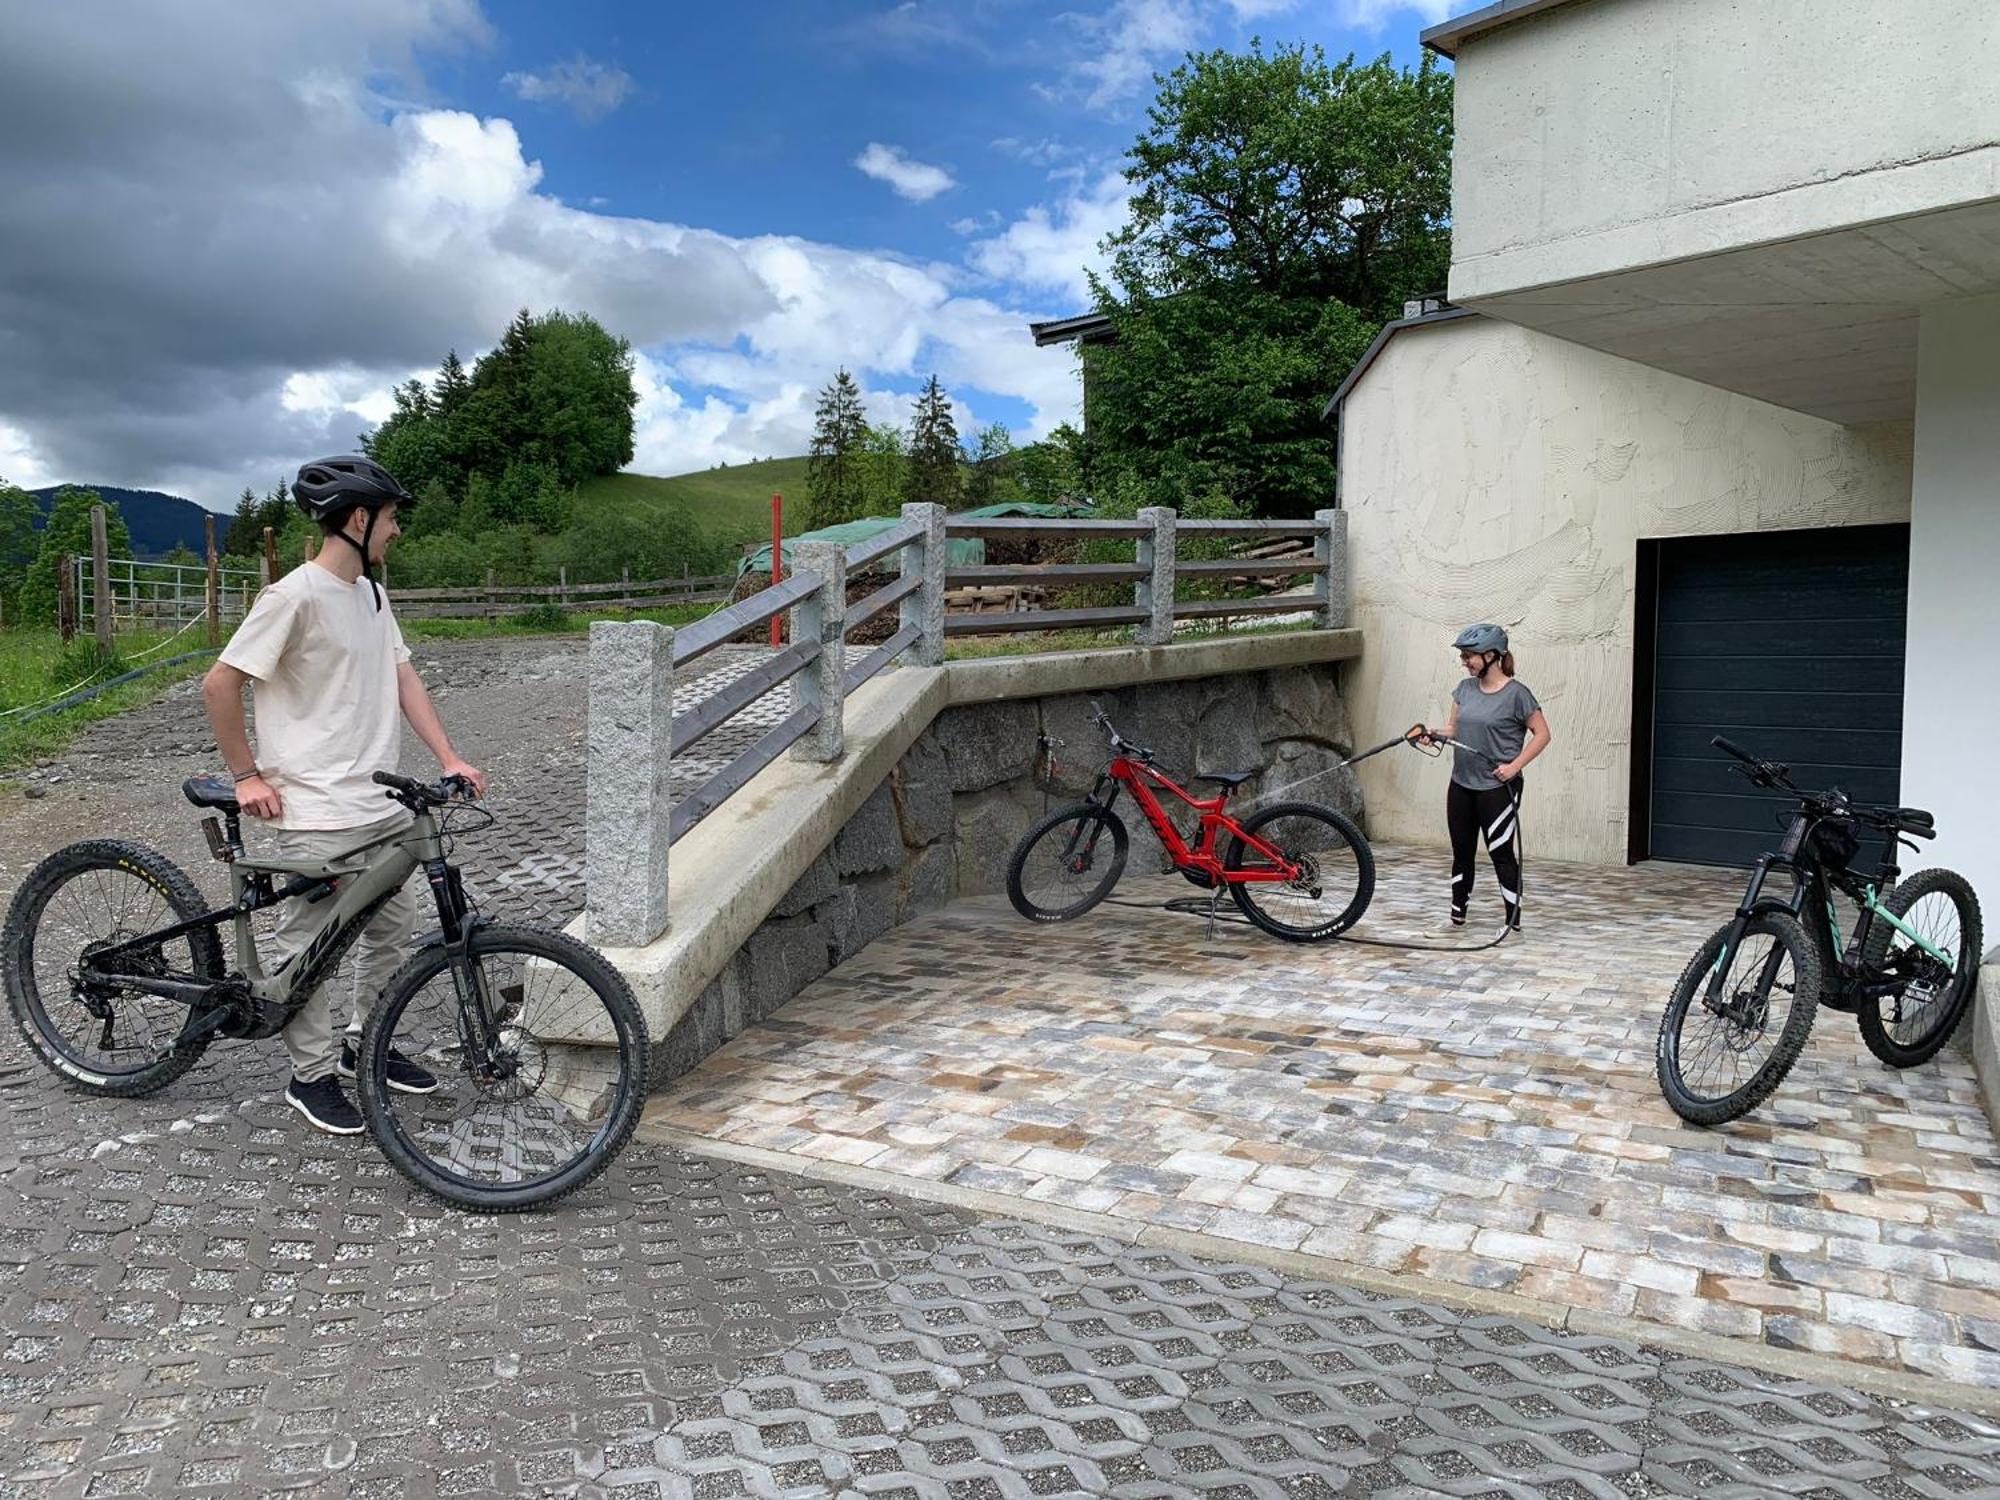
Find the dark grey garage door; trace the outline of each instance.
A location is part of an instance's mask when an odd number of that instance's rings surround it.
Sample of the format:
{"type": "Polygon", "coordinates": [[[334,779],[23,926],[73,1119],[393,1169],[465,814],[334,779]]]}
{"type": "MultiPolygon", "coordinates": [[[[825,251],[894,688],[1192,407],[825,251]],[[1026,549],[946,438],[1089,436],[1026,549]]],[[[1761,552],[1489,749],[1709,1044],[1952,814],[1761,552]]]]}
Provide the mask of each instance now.
{"type": "Polygon", "coordinates": [[[1719,733],[1768,758],[1788,762],[1801,786],[1838,785],[1859,800],[1894,802],[1899,788],[1908,550],[1908,526],[1874,526],[1669,540],[1652,544],[1654,609],[1649,848],[1653,858],[1745,865],[1772,845],[1782,804],[1732,774],[1709,740],[1719,733]]]}

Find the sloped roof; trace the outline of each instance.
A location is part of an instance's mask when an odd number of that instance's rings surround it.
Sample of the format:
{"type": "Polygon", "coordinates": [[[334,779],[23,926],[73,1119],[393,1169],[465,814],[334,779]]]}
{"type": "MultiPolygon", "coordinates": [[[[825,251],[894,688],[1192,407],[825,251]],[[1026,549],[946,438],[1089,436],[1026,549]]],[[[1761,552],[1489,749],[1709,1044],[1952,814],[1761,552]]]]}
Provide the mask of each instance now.
{"type": "Polygon", "coordinates": [[[1323,409],[1323,416],[1329,418],[1335,415],[1344,400],[1359,382],[1390,340],[1402,331],[1477,316],[1471,309],[1445,307],[1411,317],[1397,320],[1384,325],[1368,348],[1336,390],[1323,409]]]}
{"type": "Polygon", "coordinates": [[[1420,44],[1445,57],[1456,59],[1461,46],[1470,40],[1536,14],[1570,3],[1575,0],[1497,0],[1497,2],[1425,29],[1420,35],[1420,44]]]}

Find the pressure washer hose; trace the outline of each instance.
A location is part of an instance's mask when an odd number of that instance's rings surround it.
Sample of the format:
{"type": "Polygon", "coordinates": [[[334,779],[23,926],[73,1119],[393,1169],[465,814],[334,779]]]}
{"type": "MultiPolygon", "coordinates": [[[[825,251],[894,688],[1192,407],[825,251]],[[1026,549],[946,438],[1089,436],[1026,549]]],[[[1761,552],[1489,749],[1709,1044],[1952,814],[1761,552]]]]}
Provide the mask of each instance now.
{"type": "MultiPolygon", "coordinates": [[[[1483,752],[1450,738],[1432,734],[1420,723],[1401,735],[1350,757],[1340,763],[1261,794],[1263,801],[1344,769],[1402,744],[1421,749],[1422,739],[1485,756],[1483,752]]],[[[1454,953],[1477,953],[1502,945],[1514,931],[1506,922],[1503,903],[1502,924],[1496,935],[1481,944],[1467,945],[1340,934],[1333,940],[1403,950],[1454,953]]],[[[1108,898],[1105,903],[1206,917],[1211,923],[1219,921],[1250,925],[1247,918],[1235,913],[1225,914],[1218,909],[1219,887],[1209,898],[1177,897],[1160,904],[1108,898]]],[[[1525,842],[1520,830],[1521,790],[1518,777],[1510,785],[1514,806],[1514,836],[1520,851],[1521,871],[1517,907],[1524,910],[1527,884],[1525,842]]]]}

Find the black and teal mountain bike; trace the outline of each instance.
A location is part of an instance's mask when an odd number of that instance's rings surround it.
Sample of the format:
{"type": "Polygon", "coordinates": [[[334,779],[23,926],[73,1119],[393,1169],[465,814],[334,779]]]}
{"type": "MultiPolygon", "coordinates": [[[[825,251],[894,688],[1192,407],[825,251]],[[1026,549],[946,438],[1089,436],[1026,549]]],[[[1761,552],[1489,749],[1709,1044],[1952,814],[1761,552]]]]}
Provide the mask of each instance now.
{"type": "Polygon", "coordinates": [[[1711,741],[1754,786],[1786,793],[1800,803],[1777,850],[1758,857],[1736,916],[1707,940],[1683,972],[1661,1022],[1656,1053],[1658,1080],[1669,1106],[1692,1124],[1715,1125],[1739,1118],[1765,1101],[1782,1081],[1804,1048],[1818,1006],[1856,1014],[1864,1044],[1883,1063],[1903,1069],[1930,1060],[1953,1033],[1976,988],[1982,938],[1979,905],[1969,882],[1947,869],[1929,868],[1898,881],[1897,850],[1936,836],[1933,815],[1920,809],[1856,804],[1837,788],[1808,792],[1792,783],[1789,767],[1760,759],[1720,736],[1711,741]],[[1854,869],[1864,831],[1880,834],[1883,855],[1872,874],[1854,869]],[[1843,935],[1836,893],[1852,900],[1857,912],[1851,931],[1843,935]]]}

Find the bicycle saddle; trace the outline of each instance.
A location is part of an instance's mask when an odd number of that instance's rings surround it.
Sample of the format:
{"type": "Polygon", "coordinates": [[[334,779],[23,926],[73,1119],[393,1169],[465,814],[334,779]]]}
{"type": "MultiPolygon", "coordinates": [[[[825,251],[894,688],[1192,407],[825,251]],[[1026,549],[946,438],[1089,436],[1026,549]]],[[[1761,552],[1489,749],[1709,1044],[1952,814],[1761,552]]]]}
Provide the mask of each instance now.
{"type": "Polygon", "coordinates": [[[186,799],[198,807],[218,809],[228,813],[235,813],[239,811],[235,784],[225,776],[211,773],[188,778],[182,785],[186,799]]]}
{"type": "Polygon", "coordinates": [[[1233,788],[1254,777],[1259,773],[1255,770],[1237,771],[1195,774],[1191,779],[1197,782],[1214,784],[1227,788],[1233,788]]]}

